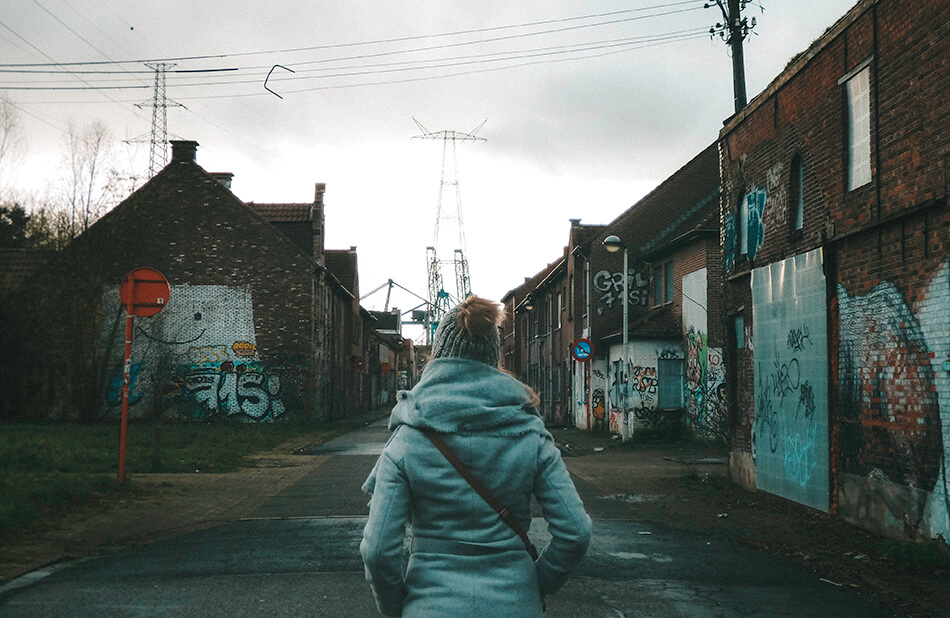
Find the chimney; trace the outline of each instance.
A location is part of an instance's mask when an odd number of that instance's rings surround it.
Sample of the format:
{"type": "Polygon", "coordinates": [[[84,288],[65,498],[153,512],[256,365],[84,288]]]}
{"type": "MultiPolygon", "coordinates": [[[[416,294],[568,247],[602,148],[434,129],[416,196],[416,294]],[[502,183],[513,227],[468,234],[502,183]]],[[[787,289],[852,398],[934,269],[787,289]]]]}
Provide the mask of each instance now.
{"type": "Polygon", "coordinates": [[[581,221],[581,219],[577,218],[579,219],[569,219],[569,221],[571,225],[571,227],[575,227],[580,225],[581,221]]]}
{"type": "Polygon", "coordinates": [[[325,223],[324,206],[323,201],[326,188],[326,183],[316,183],[315,188],[314,201],[311,207],[309,219],[310,219],[312,238],[312,249],[311,253],[318,263],[324,264],[324,231],[325,223]]]}
{"type": "Polygon", "coordinates": [[[194,163],[196,159],[197,142],[189,140],[171,140],[172,150],[172,163],[194,163]]]}
{"type": "Polygon", "coordinates": [[[232,185],[232,181],[234,174],[229,172],[214,172],[210,174],[221,184],[226,188],[230,190],[232,185]]]}

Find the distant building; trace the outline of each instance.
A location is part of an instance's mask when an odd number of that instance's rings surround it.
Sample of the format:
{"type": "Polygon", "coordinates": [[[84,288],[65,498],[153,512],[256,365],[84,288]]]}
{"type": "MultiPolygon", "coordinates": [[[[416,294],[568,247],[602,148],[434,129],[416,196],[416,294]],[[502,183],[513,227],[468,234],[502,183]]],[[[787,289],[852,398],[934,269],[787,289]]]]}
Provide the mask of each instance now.
{"type": "Polygon", "coordinates": [[[674,435],[684,426],[703,437],[721,437],[726,433],[724,411],[718,402],[723,395],[721,307],[718,301],[722,270],[718,237],[718,149],[714,143],[608,225],[582,225],[580,220],[571,220],[569,242],[561,257],[504,297],[508,318],[502,338],[505,367],[520,377],[539,393],[546,422],[629,435],[641,432],[657,435],[674,435]],[[602,246],[605,237],[616,234],[628,249],[628,271],[624,274],[622,252],[610,253],[602,246]],[[622,347],[624,278],[628,289],[628,348],[622,347]],[[590,342],[592,355],[582,360],[571,351],[581,339],[590,342]]]}

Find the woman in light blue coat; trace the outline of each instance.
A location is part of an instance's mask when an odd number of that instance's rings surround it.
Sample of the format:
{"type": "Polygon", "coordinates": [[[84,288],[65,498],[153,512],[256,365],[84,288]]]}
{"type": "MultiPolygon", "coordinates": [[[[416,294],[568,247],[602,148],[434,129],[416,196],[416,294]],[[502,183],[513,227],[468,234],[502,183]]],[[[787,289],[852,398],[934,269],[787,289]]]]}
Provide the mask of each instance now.
{"type": "Polygon", "coordinates": [[[385,616],[424,617],[542,617],[543,597],[561,587],[587,551],[591,524],[558,451],[536,412],[537,398],[526,386],[498,369],[500,311],[495,303],[473,296],[446,313],[435,334],[432,359],[413,391],[400,392],[389,423],[393,434],[362,489],[372,494],[369,516],[360,549],[379,611],[385,616]],[[527,530],[531,522],[530,498],[534,494],[553,538],[534,563],[522,541],[422,432],[435,430],[453,452],[527,530]],[[403,560],[407,522],[411,527],[410,557],[404,571],[403,560]]]}

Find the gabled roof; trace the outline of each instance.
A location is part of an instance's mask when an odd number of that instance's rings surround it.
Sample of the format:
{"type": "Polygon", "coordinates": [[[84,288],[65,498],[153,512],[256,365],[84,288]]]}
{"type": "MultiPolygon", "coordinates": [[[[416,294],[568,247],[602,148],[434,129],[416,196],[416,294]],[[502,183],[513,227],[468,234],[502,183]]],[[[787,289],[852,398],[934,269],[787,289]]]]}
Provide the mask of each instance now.
{"type": "Polygon", "coordinates": [[[570,236],[570,242],[575,251],[579,247],[589,242],[608,226],[600,224],[585,225],[579,223],[571,227],[570,236]]]}
{"type": "Polygon", "coordinates": [[[173,269],[186,279],[199,269],[208,281],[228,281],[231,265],[226,251],[218,250],[217,239],[226,237],[231,241],[250,238],[268,248],[269,258],[285,260],[302,268],[315,269],[318,265],[315,259],[236,196],[216,178],[191,159],[177,159],[173,156],[172,161],[152,178],[70,243],[43,267],[56,270],[62,263],[75,260],[79,256],[95,256],[82,265],[87,276],[105,280],[119,281],[127,273],[130,262],[147,263],[158,270],[173,269]],[[158,235],[173,236],[184,225],[194,228],[210,226],[205,237],[209,245],[209,253],[199,262],[182,264],[179,255],[164,244],[155,243],[153,239],[158,235]]]}
{"type": "Polygon", "coordinates": [[[6,248],[0,250],[0,289],[7,290],[18,286],[31,278],[34,273],[53,255],[54,251],[45,249],[6,248]]]}
{"type": "Polygon", "coordinates": [[[357,295],[358,290],[354,289],[358,283],[357,264],[357,254],[353,249],[347,250],[328,250],[324,251],[325,266],[343,285],[352,295],[357,295]]]}
{"type": "Polygon", "coordinates": [[[541,283],[556,270],[566,262],[563,257],[549,264],[542,270],[531,278],[526,279],[525,283],[510,291],[503,297],[502,302],[506,302],[509,297],[514,298],[516,308],[520,306],[526,296],[531,292],[538,288],[541,283]]]}
{"type": "Polygon", "coordinates": [[[653,249],[663,242],[695,228],[708,218],[711,212],[718,212],[719,178],[719,166],[718,145],[714,142],[633,206],[610,223],[602,232],[616,234],[634,251],[642,253],[653,249]]]}
{"type": "Polygon", "coordinates": [[[285,222],[309,222],[311,210],[314,204],[304,203],[263,203],[247,202],[246,205],[259,214],[266,220],[272,223],[285,222]]]}

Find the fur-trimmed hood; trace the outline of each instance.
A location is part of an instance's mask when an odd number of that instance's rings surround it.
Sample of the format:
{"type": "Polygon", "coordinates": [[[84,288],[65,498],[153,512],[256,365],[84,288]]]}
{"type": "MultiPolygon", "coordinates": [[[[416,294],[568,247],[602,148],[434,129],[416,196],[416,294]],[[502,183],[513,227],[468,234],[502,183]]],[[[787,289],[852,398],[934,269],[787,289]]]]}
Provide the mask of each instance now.
{"type": "Polygon", "coordinates": [[[547,431],[536,409],[531,405],[532,395],[528,388],[516,379],[484,363],[461,358],[438,358],[428,364],[419,383],[410,391],[400,391],[390,419],[389,430],[394,430],[401,425],[408,425],[418,429],[431,429],[441,433],[470,434],[481,434],[497,436],[514,436],[533,432],[546,435],[547,431]]]}

